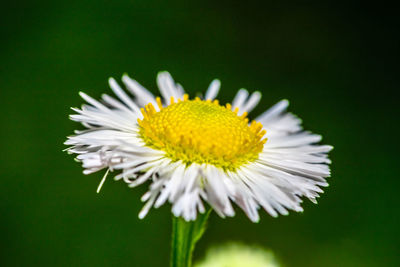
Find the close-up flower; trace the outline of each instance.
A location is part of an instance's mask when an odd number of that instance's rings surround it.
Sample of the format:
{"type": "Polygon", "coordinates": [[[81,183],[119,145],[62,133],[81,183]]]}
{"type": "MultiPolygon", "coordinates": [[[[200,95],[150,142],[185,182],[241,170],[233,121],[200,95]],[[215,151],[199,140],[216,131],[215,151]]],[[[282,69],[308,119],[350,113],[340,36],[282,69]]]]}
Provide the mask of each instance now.
{"type": "Polygon", "coordinates": [[[396,218],[398,188],[397,151],[389,141],[396,140],[398,131],[392,115],[398,111],[396,93],[398,89],[398,13],[386,3],[367,4],[312,1],[304,3],[281,1],[241,1],[237,3],[210,0],[196,1],[41,1],[4,1],[2,6],[0,56],[1,105],[1,152],[0,221],[1,251],[0,266],[63,266],[236,267],[400,266],[396,234],[399,228],[396,218]]]}
{"type": "Polygon", "coordinates": [[[168,72],[160,72],[157,77],[157,82],[162,98],[156,97],[137,82],[126,75],[121,78],[127,90],[123,90],[113,78],[108,79],[110,86],[117,98],[104,94],[99,102],[81,91],[80,95],[88,103],[79,108],[72,108],[77,113],[69,117],[73,120],[79,122],[87,129],[77,131],[64,143],[70,147],[66,151],[77,155],[76,159],[82,163],[85,175],[105,169],[106,173],[100,184],[101,185],[109,172],[116,172],[115,180],[124,180],[131,188],[149,182],[149,189],[141,198],[145,204],[138,217],[143,218],[152,207],[159,207],[168,201],[172,206],[172,211],[175,216],[182,217],[187,221],[195,220],[199,213],[205,213],[205,202],[221,217],[231,216],[235,214],[233,203],[240,207],[253,222],[259,221],[259,209],[262,208],[272,216],[286,215],[289,210],[302,211],[301,203],[304,196],[314,203],[324,187],[328,185],[325,178],[330,175],[328,153],[333,148],[328,145],[319,145],[322,136],[303,130],[300,119],[287,111],[288,101],[282,100],[252,120],[248,120],[248,113],[252,111],[260,101],[261,93],[257,92],[250,94],[244,89],[239,90],[231,103],[222,105],[216,98],[220,88],[220,80],[213,80],[204,96],[191,98],[186,94],[182,86],[174,81],[168,72]]]}

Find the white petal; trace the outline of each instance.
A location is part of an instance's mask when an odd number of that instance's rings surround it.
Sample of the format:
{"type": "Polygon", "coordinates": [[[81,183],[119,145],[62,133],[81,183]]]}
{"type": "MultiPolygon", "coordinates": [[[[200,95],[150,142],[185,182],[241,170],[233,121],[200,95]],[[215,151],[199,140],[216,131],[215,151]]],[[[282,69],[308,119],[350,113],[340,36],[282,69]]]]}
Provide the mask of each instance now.
{"type": "Polygon", "coordinates": [[[240,89],[234,98],[234,100],[232,102],[232,110],[236,109],[234,108],[239,108],[239,112],[240,111],[243,109],[243,105],[249,94],[247,90],[243,89],[240,89]]]}
{"type": "Polygon", "coordinates": [[[250,97],[240,110],[241,111],[237,114],[239,115],[243,114],[245,112],[251,112],[256,106],[259,102],[261,98],[261,93],[256,91],[257,92],[253,92],[250,97]]]}
{"type": "Polygon", "coordinates": [[[179,89],[176,85],[172,77],[169,73],[164,71],[165,72],[160,72],[157,77],[157,83],[161,93],[164,98],[165,101],[169,106],[170,102],[170,97],[174,97],[175,101],[178,99],[182,99],[183,95],[182,93],[183,89],[180,87],[179,89]]]}
{"type": "Polygon", "coordinates": [[[283,100],[282,100],[270,108],[255,119],[255,120],[260,122],[264,124],[264,123],[280,114],[286,110],[289,104],[289,101],[285,99],[283,100]]]}
{"type": "Polygon", "coordinates": [[[221,85],[220,81],[217,79],[216,79],[212,81],[208,88],[206,92],[205,99],[208,100],[214,100],[216,96],[217,96],[220,89],[220,85],[221,85]]]}
{"type": "Polygon", "coordinates": [[[113,78],[110,78],[109,80],[109,84],[111,88],[114,92],[127,106],[138,114],[142,114],[141,113],[138,107],[125,92],[124,92],[113,78]]]}
{"type": "Polygon", "coordinates": [[[148,104],[148,103],[152,103],[155,108],[158,108],[154,95],[135,80],[130,78],[129,76],[125,74],[122,78],[123,81],[128,90],[136,97],[136,100],[140,106],[144,106],[148,104]]]}

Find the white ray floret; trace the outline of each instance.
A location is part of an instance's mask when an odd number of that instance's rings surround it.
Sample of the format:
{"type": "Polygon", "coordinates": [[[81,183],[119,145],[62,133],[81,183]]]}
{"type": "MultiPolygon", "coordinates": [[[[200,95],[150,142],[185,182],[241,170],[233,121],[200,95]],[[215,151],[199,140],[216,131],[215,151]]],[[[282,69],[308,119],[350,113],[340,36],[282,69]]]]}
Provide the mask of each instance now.
{"type": "MultiPolygon", "coordinates": [[[[206,212],[205,203],[211,206],[220,217],[234,216],[235,212],[233,204],[239,206],[253,222],[260,220],[259,209],[263,209],[272,216],[285,215],[289,210],[302,211],[301,197],[305,197],[314,202],[322,191],[321,187],[328,186],[325,178],[330,176],[328,153],[333,147],[319,144],[321,136],[303,130],[300,119],[286,111],[290,102],[282,100],[256,118],[266,132],[267,140],[257,158],[231,169],[209,163],[187,162],[187,159],[172,159],[167,152],[148,145],[140,132],[141,127],[137,122],[144,119],[142,108],[150,103],[154,106],[156,113],[172,104],[174,100],[184,101],[184,89],[174,81],[168,72],[160,72],[157,78],[157,84],[163,97],[161,101],[136,81],[125,75],[122,79],[128,93],[120,87],[113,78],[108,79],[110,86],[117,98],[104,94],[101,102],[94,99],[84,93],[79,94],[87,103],[80,108],[72,108],[77,113],[70,116],[71,120],[80,122],[86,129],[69,136],[65,144],[69,146],[67,152],[77,154],[76,159],[82,163],[85,174],[107,170],[98,188],[99,192],[109,171],[116,172],[115,179],[125,181],[131,188],[145,183],[149,183],[149,190],[142,198],[145,204],[138,217],[143,218],[152,207],[158,208],[168,202],[172,204],[172,213],[176,216],[181,216],[188,221],[196,219],[198,213],[206,212]]],[[[260,101],[261,95],[258,91],[250,95],[246,89],[240,89],[229,108],[236,110],[238,116],[252,111],[260,101]]],[[[210,102],[216,98],[220,88],[220,80],[214,80],[206,92],[204,99],[210,102]]]]}
{"type": "Polygon", "coordinates": [[[216,79],[212,81],[208,88],[206,92],[205,99],[208,100],[214,100],[216,96],[217,96],[220,89],[220,85],[221,85],[219,80],[217,79],[216,79]]]}

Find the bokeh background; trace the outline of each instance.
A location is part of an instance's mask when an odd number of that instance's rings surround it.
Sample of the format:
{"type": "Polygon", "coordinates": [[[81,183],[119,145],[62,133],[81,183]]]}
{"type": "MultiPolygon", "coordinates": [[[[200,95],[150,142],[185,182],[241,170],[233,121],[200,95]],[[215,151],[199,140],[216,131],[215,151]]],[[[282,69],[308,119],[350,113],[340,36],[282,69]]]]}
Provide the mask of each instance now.
{"type": "Polygon", "coordinates": [[[84,177],[80,164],[73,161],[73,157],[63,152],[65,136],[71,134],[78,124],[67,119],[71,106],[80,106],[82,102],[77,93],[82,90],[95,97],[110,91],[106,80],[111,76],[119,79],[125,71],[156,94],[155,76],[159,70],[169,70],[191,95],[205,90],[214,77],[222,80],[221,103],[231,101],[237,89],[260,90],[263,94],[262,101],[253,114],[259,113],[282,98],[291,100],[290,110],[302,118],[306,128],[324,136],[324,143],[336,146],[331,155],[333,161],[330,185],[320,199],[318,206],[305,201],[305,212],[274,219],[264,213],[260,223],[252,224],[240,210],[234,218],[222,219],[213,214],[204,238],[198,243],[195,259],[201,258],[209,246],[229,241],[238,241],[270,248],[285,266],[399,266],[399,243],[398,111],[399,107],[395,92],[398,87],[398,20],[396,10],[385,5],[331,1],[306,1],[296,4],[285,1],[243,1],[236,3],[229,1],[50,1],[2,1],[0,21],[0,126],[1,159],[0,164],[0,266],[168,266],[170,243],[170,206],[152,210],[145,220],[138,220],[137,215],[142,205],[139,199],[147,187],[129,189],[124,183],[107,180],[100,194],[95,192],[103,172],[84,177]]]}

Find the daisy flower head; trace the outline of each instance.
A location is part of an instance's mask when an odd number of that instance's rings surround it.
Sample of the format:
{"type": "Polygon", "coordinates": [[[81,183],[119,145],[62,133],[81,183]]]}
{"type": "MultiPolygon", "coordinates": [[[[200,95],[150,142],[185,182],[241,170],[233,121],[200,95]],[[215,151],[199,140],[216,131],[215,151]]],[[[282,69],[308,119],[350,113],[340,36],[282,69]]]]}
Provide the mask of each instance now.
{"type": "Polygon", "coordinates": [[[117,98],[104,94],[100,102],[81,92],[81,97],[87,102],[80,109],[72,108],[77,113],[69,117],[73,120],[79,122],[87,129],[78,131],[65,142],[69,153],[77,154],[76,159],[82,163],[86,175],[103,169],[107,170],[104,179],[109,171],[117,171],[115,179],[125,181],[131,188],[148,182],[150,188],[141,198],[145,204],[138,217],[143,218],[152,206],[159,207],[168,201],[172,206],[172,213],[178,217],[182,217],[187,221],[195,220],[198,213],[205,213],[204,203],[208,203],[220,217],[234,216],[233,202],[239,206],[254,223],[259,220],[258,210],[262,208],[275,218],[278,214],[287,214],[288,210],[301,211],[301,197],[306,197],[313,201],[323,192],[320,188],[328,185],[325,179],[330,173],[327,154],[333,147],[317,144],[322,137],[303,130],[300,119],[287,112],[288,100],[282,100],[251,121],[246,116],[257,105],[261,97],[259,92],[250,93],[243,89],[239,90],[231,104],[222,105],[215,99],[220,88],[220,80],[213,80],[203,98],[190,98],[179,83],[175,83],[168,72],[160,72],[157,77],[157,83],[162,97],[156,97],[137,82],[125,75],[121,78],[127,90],[123,90],[113,78],[108,79],[110,86],[117,98]]]}

